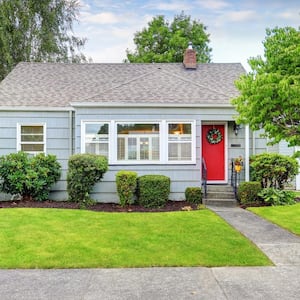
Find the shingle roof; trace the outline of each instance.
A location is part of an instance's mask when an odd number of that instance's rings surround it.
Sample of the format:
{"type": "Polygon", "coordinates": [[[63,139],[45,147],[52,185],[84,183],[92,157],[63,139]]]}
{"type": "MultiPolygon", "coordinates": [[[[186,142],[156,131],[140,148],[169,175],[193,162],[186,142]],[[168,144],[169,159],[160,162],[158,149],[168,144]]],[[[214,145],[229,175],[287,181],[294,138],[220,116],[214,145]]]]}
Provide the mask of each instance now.
{"type": "Polygon", "coordinates": [[[153,104],[157,103],[182,104],[229,104],[230,99],[238,95],[234,82],[240,75],[246,73],[241,64],[237,63],[221,64],[217,63],[207,64],[199,64],[197,70],[186,70],[181,63],[143,64],[73,64],[51,63],[19,63],[15,68],[0,84],[0,107],[8,106],[59,107],[66,107],[73,103],[126,103],[153,104]]]}

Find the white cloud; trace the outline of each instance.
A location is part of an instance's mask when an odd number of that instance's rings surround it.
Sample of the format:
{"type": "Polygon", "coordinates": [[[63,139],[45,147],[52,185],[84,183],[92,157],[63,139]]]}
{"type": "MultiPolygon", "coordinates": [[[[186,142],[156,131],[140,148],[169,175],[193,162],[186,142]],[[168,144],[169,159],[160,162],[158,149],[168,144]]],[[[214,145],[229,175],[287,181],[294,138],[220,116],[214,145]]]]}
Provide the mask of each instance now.
{"type": "Polygon", "coordinates": [[[126,49],[127,47],[123,44],[117,44],[117,45],[95,49],[86,49],[85,53],[87,57],[91,57],[94,63],[122,63],[123,61],[126,57],[126,49]]]}
{"type": "Polygon", "coordinates": [[[285,10],[277,14],[276,16],[281,19],[290,23],[293,22],[295,23],[295,25],[299,23],[300,14],[299,12],[300,10],[292,10],[294,11],[289,10],[285,10]]]}
{"type": "Polygon", "coordinates": [[[92,14],[88,12],[82,12],[81,15],[81,21],[84,23],[103,24],[115,24],[123,21],[122,20],[118,15],[117,15],[110,12],[104,12],[96,14],[92,14]]]}
{"type": "Polygon", "coordinates": [[[226,2],[228,1],[218,0],[209,0],[211,1],[204,0],[200,0],[198,1],[197,1],[201,6],[207,9],[214,10],[218,9],[222,9],[230,6],[230,3],[226,2]]]}
{"type": "Polygon", "coordinates": [[[257,12],[256,12],[253,10],[245,10],[243,11],[234,11],[228,12],[224,14],[223,19],[226,18],[227,20],[225,21],[238,22],[243,22],[256,20],[258,17],[257,12]]]}
{"type": "Polygon", "coordinates": [[[174,11],[178,12],[182,11],[186,11],[192,8],[192,6],[182,1],[175,1],[161,2],[161,1],[153,3],[152,1],[150,2],[149,0],[149,3],[145,5],[145,8],[150,9],[161,11],[174,11]]]}

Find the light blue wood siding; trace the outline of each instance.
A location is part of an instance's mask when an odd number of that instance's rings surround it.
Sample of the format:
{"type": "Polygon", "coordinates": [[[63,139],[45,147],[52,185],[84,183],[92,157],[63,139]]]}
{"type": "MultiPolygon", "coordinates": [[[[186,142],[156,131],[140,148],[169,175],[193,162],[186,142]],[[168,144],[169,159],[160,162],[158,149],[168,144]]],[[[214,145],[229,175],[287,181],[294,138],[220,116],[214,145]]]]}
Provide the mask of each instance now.
{"type": "Polygon", "coordinates": [[[172,121],[196,121],[196,164],[190,164],[138,165],[110,165],[109,170],[105,175],[102,182],[96,184],[92,196],[96,201],[111,202],[118,202],[118,197],[116,192],[115,177],[116,173],[120,170],[133,170],[137,172],[139,176],[147,174],[161,174],[170,177],[171,181],[171,189],[170,200],[185,200],[184,194],[186,187],[195,186],[201,186],[201,125],[203,121],[233,121],[234,110],[229,108],[220,109],[210,108],[127,108],[123,108],[80,108],[76,109],[75,122],[75,152],[80,154],[81,140],[81,121],[108,121],[112,120],[119,121],[159,121],[163,120],[172,121]]]}
{"type": "MultiPolygon", "coordinates": [[[[70,115],[68,111],[52,111],[46,112],[36,111],[32,112],[26,111],[19,111],[15,112],[11,111],[0,111],[0,155],[6,155],[10,153],[15,153],[17,150],[17,144],[16,140],[17,136],[17,123],[23,124],[24,123],[29,123],[33,124],[44,123],[46,124],[46,150],[47,154],[53,154],[57,156],[58,161],[62,167],[62,173],[61,180],[53,186],[50,198],[54,200],[67,200],[66,185],[66,181],[67,165],[70,153],[74,149],[70,149],[70,135],[72,131],[70,129],[70,115]]],[[[9,196],[1,194],[0,199],[7,200],[9,196]]]]}
{"type": "MultiPolygon", "coordinates": [[[[119,108],[115,107],[97,108],[76,108],[73,114],[68,111],[0,111],[0,155],[5,155],[16,151],[16,146],[17,123],[46,123],[47,152],[56,155],[62,167],[62,175],[60,180],[53,186],[50,198],[54,200],[67,200],[66,181],[68,160],[71,153],[81,153],[81,121],[127,121],[131,122],[138,121],[196,121],[196,162],[192,164],[181,164],[133,165],[116,164],[109,166],[109,170],[105,175],[102,182],[96,184],[93,191],[92,196],[95,200],[105,202],[118,202],[118,197],[116,192],[115,175],[120,170],[134,170],[141,176],[147,174],[161,174],[171,177],[171,200],[184,200],[184,194],[186,187],[201,186],[201,124],[209,122],[223,122],[228,125],[227,136],[227,148],[228,181],[230,184],[230,162],[232,158],[245,155],[245,133],[243,127],[236,136],[233,131],[233,118],[235,111],[231,108],[182,108],[150,107],[133,108],[129,107],[119,108]]],[[[266,151],[266,142],[259,134],[250,132],[250,154],[266,151]]],[[[0,200],[6,198],[1,193],[0,200]]],[[[245,176],[242,171],[241,177],[245,176]]]]}

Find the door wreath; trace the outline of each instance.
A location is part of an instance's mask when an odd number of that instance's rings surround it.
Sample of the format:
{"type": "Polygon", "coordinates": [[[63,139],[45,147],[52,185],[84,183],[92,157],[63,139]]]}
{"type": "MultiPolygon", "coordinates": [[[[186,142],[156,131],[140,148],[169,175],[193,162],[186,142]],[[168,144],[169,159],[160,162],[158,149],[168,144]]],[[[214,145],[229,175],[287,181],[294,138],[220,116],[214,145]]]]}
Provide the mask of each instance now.
{"type": "Polygon", "coordinates": [[[222,138],[222,134],[219,129],[214,128],[209,130],[206,137],[209,143],[212,144],[217,144],[221,142],[223,137],[222,138]]]}

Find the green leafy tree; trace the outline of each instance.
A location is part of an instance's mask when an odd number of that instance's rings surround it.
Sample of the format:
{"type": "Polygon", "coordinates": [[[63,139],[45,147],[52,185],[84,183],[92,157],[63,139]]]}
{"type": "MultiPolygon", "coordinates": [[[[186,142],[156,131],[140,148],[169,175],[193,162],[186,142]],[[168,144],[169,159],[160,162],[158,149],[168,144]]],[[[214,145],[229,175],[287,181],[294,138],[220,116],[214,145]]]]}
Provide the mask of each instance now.
{"type": "Polygon", "coordinates": [[[180,15],[175,16],[173,21],[169,24],[169,22],[165,20],[165,17],[161,15],[155,17],[148,23],[148,27],[135,33],[134,40],[136,47],[135,51],[126,50],[127,56],[125,62],[138,63],[148,63],[155,62],[159,63],[166,62],[182,62],[184,52],[187,47],[189,42],[193,42],[193,47],[197,54],[197,61],[202,63],[211,62],[210,54],[212,50],[208,45],[209,41],[209,34],[206,32],[207,28],[201,23],[195,20],[191,20],[192,17],[185,15],[183,11],[180,15]]]}
{"type": "Polygon", "coordinates": [[[234,104],[239,115],[236,122],[243,123],[248,123],[253,130],[264,129],[266,137],[270,138],[272,145],[282,140],[286,140],[290,146],[300,145],[300,31],[291,27],[266,29],[266,37],[263,43],[264,47],[264,59],[259,56],[248,60],[252,70],[249,74],[243,76],[235,83],[240,92],[240,96],[232,100],[232,104],[234,104]]]}
{"type": "Polygon", "coordinates": [[[79,5],[78,0],[45,0],[41,1],[33,0],[0,0],[0,81],[4,78],[18,62],[25,61],[33,61],[42,62],[46,61],[55,62],[80,62],[86,60],[80,50],[84,45],[86,40],[73,36],[72,33],[73,22],[77,20],[79,5]]]}

